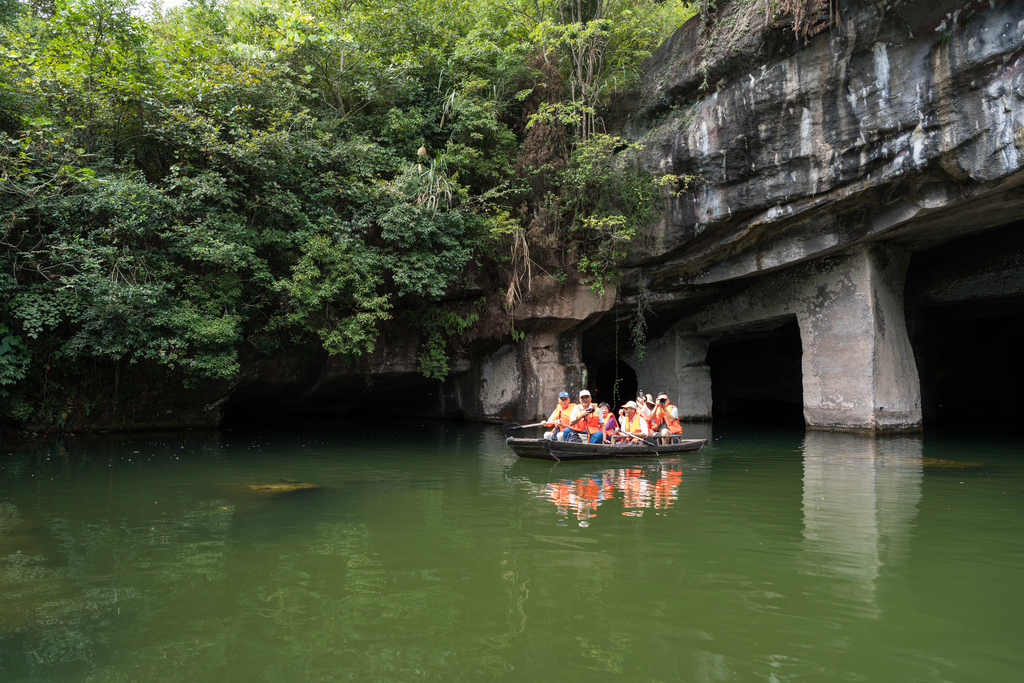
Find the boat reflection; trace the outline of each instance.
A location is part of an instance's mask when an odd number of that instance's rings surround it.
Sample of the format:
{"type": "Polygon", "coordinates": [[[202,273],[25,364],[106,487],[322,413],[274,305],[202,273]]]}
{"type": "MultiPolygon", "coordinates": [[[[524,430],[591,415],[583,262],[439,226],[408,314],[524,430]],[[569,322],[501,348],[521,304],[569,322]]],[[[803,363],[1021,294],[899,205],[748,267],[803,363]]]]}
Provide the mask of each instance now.
{"type": "MultiPolygon", "coordinates": [[[[628,517],[639,517],[651,510],[658,516],[673,508],[679,497],[679,489],[684,480],[684,473],[692,476],[710,468],[708,456],[691,456],[647,461],[642,464],[632,463],[628,466],[594,468],[594,464],[573,463],[571,468],[552,466],[542,470],[548,478],[547,482],[524,481],[525,468],[518,470],[516,478],[523,482],[539,497],[544,498],[555,506],[560,524],[574,518],[580,527],[588,527],[602,505],[608,513],[615,512],[628,517]],[[563,472],[573,472],[571,477],[556,477],[563,472]]],[[[529,479],[534,479],[542,471],[534,466],[531,470],[529,479]]]]}

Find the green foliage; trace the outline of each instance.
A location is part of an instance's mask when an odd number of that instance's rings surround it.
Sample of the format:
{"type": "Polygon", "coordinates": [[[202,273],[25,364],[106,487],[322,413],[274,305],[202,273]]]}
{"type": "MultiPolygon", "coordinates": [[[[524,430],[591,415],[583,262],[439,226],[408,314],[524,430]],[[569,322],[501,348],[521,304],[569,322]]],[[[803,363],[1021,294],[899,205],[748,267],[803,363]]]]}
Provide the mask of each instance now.
{"type": "Polygon", "coordinates": [[[629,166],[622,152],[641,149],[639,145],[629,144],[617,137],[595,134],[575,149],[566,170],[560,174],[562,209],[569,222],[569,233],[579,253],[577,269],[588,278],[591,289],[603,295],[606,285],[618,275],[618,262],[625,256],[628,243],[655,215],[655,186],[649,174],[629,166]]]}
{"type": "Polygon", "coordinates": [[[443,380],[479,312],[453,304],[466,270],[516,262],[531,266],[521,202],[548,206],[560,238],[581,256],[563,270],[568,278],[574,265],[599,289],[607,282],[650,203],[649,180],[618,161],[623,144],[594,129],[600,97],[634,81],[641,61],[688,5],[677,1],[599,2],[600,21],[566,15],[564,2],[370,1],[338,4],[316,0],[200,0],[153,15],[143,15],[132,0],[54,0],[52,4],[0,5],[0,390],[0,415],[41,426],[72,423],[94,409],[121,419],[122,373],[173,373],[187,384],[233,380],[245,354],[319,349],[353,359],[376,348],[382,324],[404,324],[421,337],[420,368],[425,376],[443,380]],[[566,165],[549,169],[553,183],[531,199],[517,188],[516,172],[529,115],[573,126],[580,141],[566,165]],[[553,59],[568,79],[583,47],[599,44],[603,62],[585,97],[565,97],[539,108],[516,94],[535,90],[538,57],[553,59]],[[494,244],[512,244],[510,258],[495,253],[494,244]]]}
{"type": "Polygon", "coordinates": [[[447,378],[450,368],[448,347],[457,346],[459,339],[469,332],[480,318],[478,310],[486,301],[486,296],[468,307],[468,311],[461,311],[449,305],[435,305],[424,307],[407,312],[406,317],[423,340],[418,355],[419,371],[426,377],[443,381],[447,378]]]}
{"type": "Polygon", "coordinates": [[[0,323],[0,398],[9,395],[3,386],[14,384],[26,376],[31,358],[30,350],[22,341],[22,336],[10,334],[10,330],[6,324],[0,323]]]}
{"type": "Polygon", "coordinates": [[[379,256],[361,245],[335,241],[322,234],[312,236],[302,249],[302,254],[293,270],[293,278],[280,281],[278,287],[288,295],[292,310],[281,318],[281,324],[301,330],[312,329],[319,337],[325,350],[330,353],[356,357],[365,351],[371,351],[375,348],[377,322],[390,318],[388,311],[391,307],[388,295],[378,296],[377,291],[382,282],[379,256]]]}
{"type": "Polygon", "coordinates": [[[651,307],[651,294],[645,281],[641,281],[637,291],[637,303],[630,326],[630,334],[637,361],[642,362],[647,354],[647,317],[654,314],[651,307]]]}

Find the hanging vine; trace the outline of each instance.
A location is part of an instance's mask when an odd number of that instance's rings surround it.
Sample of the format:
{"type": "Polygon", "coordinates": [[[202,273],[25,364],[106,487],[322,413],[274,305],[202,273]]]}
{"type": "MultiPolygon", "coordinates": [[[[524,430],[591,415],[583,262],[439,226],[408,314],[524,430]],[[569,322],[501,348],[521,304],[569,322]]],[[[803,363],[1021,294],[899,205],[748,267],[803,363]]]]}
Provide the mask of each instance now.
{"type": "Polygon", "coordinates": [[[647,331],[647,315],[654,315],[650,304],[651,294],[646,282],[642,280],[637,292],[637,302],[630,328],[634,351],[639,363],[646,357],[647,331]]]}
{"type": "Polygon", "coordinates": [[[619,406],[619,384],[621,380],[619,376],[619,325],[618,302],[618,296],[615,300],[614,316],[615,322],[614,339],[615,353],[614,357],[615,367],[615,372],[612,391],[612,406],[619,406]]]}

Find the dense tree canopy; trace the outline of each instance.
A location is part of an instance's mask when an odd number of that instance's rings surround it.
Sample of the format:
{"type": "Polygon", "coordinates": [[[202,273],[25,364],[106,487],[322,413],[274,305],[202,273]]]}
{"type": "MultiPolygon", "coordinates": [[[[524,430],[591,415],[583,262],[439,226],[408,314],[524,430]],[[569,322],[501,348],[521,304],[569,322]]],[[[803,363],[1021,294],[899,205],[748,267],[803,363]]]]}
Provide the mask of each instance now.
{"type": "Polygon", "coordinates": [[[523,264],[547,268],[560,277],[581,277],[600,288],[632,233],[647,217],[650,179],[612,164],[619,142],[604,135],[598,109],[609,93],[635,85],[643,58],[693,10],[680,0],[486,0],[474,2],[427,0],[195,0],[175,9],[141,8],[126,0],[0,0],[0,365],[0,411],[9,418],[36,424],[60,424],[102,398],[123,364],[166,364],[192,382],[234,376],[242,353],[269,354],[314,347],[353,358],[374,348],[382,324],[402,324],[421,336],[424,375],[446,375],[445,341],[475,321],[473,310],[448,303],[467,270],[491,273],[493,287],[515,303],[523,264]]]}

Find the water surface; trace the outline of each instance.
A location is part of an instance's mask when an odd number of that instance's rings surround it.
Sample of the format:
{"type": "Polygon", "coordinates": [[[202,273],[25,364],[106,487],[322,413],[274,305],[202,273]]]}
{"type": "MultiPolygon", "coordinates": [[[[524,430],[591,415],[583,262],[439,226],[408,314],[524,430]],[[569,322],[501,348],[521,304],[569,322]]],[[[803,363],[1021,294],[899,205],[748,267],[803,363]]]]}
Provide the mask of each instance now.
{"type": "Polygon", "coordinates": [[[515,681],[1013,681],[1024,671],[1024,489],[1024,451],[1019,442],[930,436],[871,438],[781,430],[718,430],[702,452],[675,458],[557,464],[515,459],[497,427],[435,422],[408,425],[399,433],[385,426],[341,423],[152,435],[80,437],[8,445],[0,453],[0,681],[515,681]],[[317,489],[275,493],[251,487],[285,481],[319,485],[317,489]]]}

